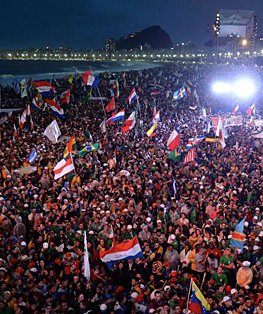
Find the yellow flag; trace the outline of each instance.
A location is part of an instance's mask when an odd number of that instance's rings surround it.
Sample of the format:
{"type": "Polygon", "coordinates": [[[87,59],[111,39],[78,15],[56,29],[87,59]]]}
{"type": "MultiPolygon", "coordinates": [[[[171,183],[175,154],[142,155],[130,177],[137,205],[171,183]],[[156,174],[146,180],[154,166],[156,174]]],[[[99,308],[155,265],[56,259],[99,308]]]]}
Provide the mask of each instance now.
{"type": "Polygon", "coordinates": [[[152,126],[147,132],[148,133],[146,133],[149,138],[157,127],[158,125],[158,124],[156,121],[152,126]]]}

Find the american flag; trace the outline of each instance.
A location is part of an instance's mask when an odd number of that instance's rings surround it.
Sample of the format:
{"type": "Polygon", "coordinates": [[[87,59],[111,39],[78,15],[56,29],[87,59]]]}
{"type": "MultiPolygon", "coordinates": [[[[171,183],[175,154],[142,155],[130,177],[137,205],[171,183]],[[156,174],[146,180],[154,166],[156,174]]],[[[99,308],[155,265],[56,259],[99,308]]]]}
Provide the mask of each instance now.
{"type": "Polygon", "coordinates": [[[195,148],[192,148],[192,150],[191,148],[185,157],[184,160],[184,164],[191,162],[193,162],[195,160],[196,156],[195,148]]]}

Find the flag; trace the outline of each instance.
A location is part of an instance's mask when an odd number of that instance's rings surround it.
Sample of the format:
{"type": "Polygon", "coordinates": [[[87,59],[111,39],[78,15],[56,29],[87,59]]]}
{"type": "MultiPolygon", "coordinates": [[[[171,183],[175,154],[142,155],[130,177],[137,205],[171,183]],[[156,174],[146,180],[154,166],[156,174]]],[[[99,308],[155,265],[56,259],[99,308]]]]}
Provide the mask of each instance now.
{"type": "Polygon", "coordinates": [[[59,162],[57,164],[54,168],[54,172],[55,174],[54,178],[55,180],[60,178],[61,177],[62,177],[66,174],[74,170],[75,169],[74,166],[73,160],[71,154],[70,154],[65,158],[64,158],[59,162]]]}
{"type": "Polygon", "coordinates": [[[81,157],[87,155],[85,154],[91,151],[98,151],[99,147],[99,144],[97,143],[89,145],[88,145],[78,152],[78,155],[81,157]]]}
{"type": "Polygon", "coordinates": [[[43,110],[42,109],[40,103],[37,99],[37,98],[34,97],[31,103],[31,108],[35,109],[39,111],[43,110]]]}
{"type": "Polygon", "coordinates": [[[106,122],[104,121],[102,121],[101,125],[100,123],[100,128],[102,133],[106,133],[106,122]]]}
{"type": "Polygon", "coordinates": [[[192,148],[192,149],[188,151],[187,155],[185,156],[184,161],[183,163],[186,164],[190,162],[194,162],[194,161],[196,157],[195,148],[192,148]]]}
{"type": "Polygon", "coordinates": [[[173,160],[171,161],[178,162],[180,160],[181,156],[181,154],[176,151],[178,150],[173,150],[175,151],[171,151],[168,156],[168,159],[173,160]]]}
{"type": "Polygon", "coordinates": [[[255,114],[255,110],[256,106],[254,102],[246,111],[246,114],[249,116],[253,116],[251,115],[255,114]]]}
{"type": "Polygon", "coordinates": [[[27,91],[27,83],[25,79],[21,80],[20,84],[20,88],[21,98],[27,97],[28,96],[27,91]]]}
{"type": "Polygon", "coordinates": [[[122,260],[126,260],[139,258],[143,258],[143,254],[137,237],[135,237],[130,240],[113,245],[109,250],[106,250],[100,251],[99,255],[102,262],[106,263],[109,268],[111,269],[116,261],[122,260]]]}
{"type": "Polygon", "coordinates": [[[19,127],[21,129],[23,128],[24,124],[26,121],[28,114],[28,108],[26,108],[23,112],[20,118],[19,127]]]}
{"type": "Polygon", "coordinates": [[[127,132],[133,128],[135,126],[136,122],[136,113],[137,112],[133,111],[126,121],[124,123],[121,129],[121,130],[123,133],[127,132]]]}
{"type": "Polygon", "coordinates": [[[180,136],[176,130],[173,130],[173,131],[168,139],[167,143],[167,147],[168,145],[169,150],[174,151],[178,146],[179,148],[180,142],[180,136]]]}
{"type": "Polygon", "coordinates": [[[231,246],[237,248],[242,250],[240,251],[243,251],[243,247],[245,239],[245,234],[243,232],[244,226],[245,220],[246,222],[246,217],[244,217],[239,223],[236,227],[234,233],[233,231],[232,238],[231,237],[230,242],[231,246]]]}
{"type": "Polygon", "coordinates": [[[106,124],[111,124],[125,118],[125,111],[124,109],[122,110],[117,113],[112,115],[106,122],[106,124]]]}
{"type": "Polygon", "coordinates": [[[34,81],[32,84],[33,87],[40,93],[41,93],[43,97],[50,97],[52,94],[54,97],[54,94],[56,91],[55,87],[54,87],[49,83],[45,81],[34,81]]]}
{"type": "Polygon", "coordinates": [[[34,163],[34,161],[35,161],[37,157],[37,153],[35,147],[31,152],[29,157],[28,160],[30,164],[34,163]]]}
{"type": "Polygon", "coordinates": [[[137,96],[135,88],[133,88],[129,96],[128,97],[128,101],[130,105],[136,98],[137,100],[137,96]]]}
{"type": "Polygon", "coordinates": [[[153,117],[153,121],[160,122],[160,111],[158,111],[154,113],[153,117]]]}
{"type": "Polygon", "coordinates": [[[88,252],[87,240],[86,231],[84,231],[84,277],[88,280],[90,280],[90,268],[88,252]]]}
{"type": "Polygon", "coordinates": [[[224,148],[226,146],[225,141],[225,134],[224,123],[220,116],[219,118],[218,121],[218,123],[216,132],[216,136],[219,137],[219,140],[221,144],[222,148],[224,148]]]}
{"type": "Polygon", "coordinates": [[[200,135],[199,135],[194,138],[192,138],[188,139],[188,143],[186,145],[187,148],[192,148],[193,146],[198,144],[206,138],[206,136],[200,135]]]}
{"type": "Polygon", "coordinates": [[[179,90],[174,92],[173,97],[174,100],[179,100],[185,97],[186,95],[187,97],[187,93],[186,90],[184,86],[182,86],[179,90]]]}
{"type": "Polygon", "coordinates": [[[232,112],[233,116],[234,115],[238,112],[239,109],[239,105],[237,104],[234,108],[232,112]]]}
{"type": "Polygon", "coordinates": [[[16,141],[18,138],[18,133],[15,123],[14,125],[14,130],[13,137],[13,141],[16,141]]]}
{"type": "Polygon", "coordinates": [[[64,151],[63,157],[66,158],[67,155],[73,153],[71,152],[77,148],[76,146],[76,142],[74,134],[70,139],[64,151]]]}
{"type": "Polygon", "coordinates": [[[62,105],[69,104],[71,95],[71,91],[69,88],[68,90],[62,93],[60,97],[60,104],[62,105]]]}
{"type": "Polygon", "coordinates": [[[82,73],[82,79],[85,85],[88,85],[87,82],[88,84],[88,80],[89,76],[92,76],[92,74],[91,70],[87,70],[86,72],[82,73]]]}
{"type": "Polygon", "coordinates": [[[211,143],[215,143],[220,141],[220,139],[216,138],[207,138],[209,137],[205,138],[205,142],[211,143]]]}
{"type": "Polygon", "coordinates": [[[205,117],[207,116],[206,112],[206,108],[202,108],[202,116],[205,117]]]}
{"type": "Polygon", "coordinates": [[[47,127],[44,132],[44,135],[48,137],[49,140],[54,143],[57,143],[58,138],[61,134],[61,132],[59,128],[58,124],[56,120],[53,120],[47,127]]]}
{"type": "Polygon", "coordinates": [[[152,126],[147,132],[148,133],[146,133],[148,137],[151,137],[156,128],[157,128],[158,124],[156,121],[152,126]]]}
{"type": "Polygon", "coordinates": [[[116,80],[113,85],[114,90],[114,94],[115,98],[118,98],[120,93],[119,92],[119,85],[118,80],[116,80]]]}
{"type": "Polygon", "coordinates": [[[49,99],[44,99],[45,103],[49,106],[52,111],[53,115],[57,116],[58,118],[63,119],[65,118],[64,113],[64,111],[56,101],[49,99]]]}
{"type": "Polygon", "coordinates": [[[177,193],[177,185],[176,181],[174,177],[172,177],[172,181],[173,195],[175,197],[177,193]]]}
{"type": "Polygon", "coordinates": [[[99,83],[100,81],[100,79],[101,78],[90,75],[87,80],[87,81],[86,85],[91,86],[93,88],[98,88],[99,83]]]}
{"type": "Polygon", "coordinates": [[[108,113],[114,110],[115,110],[115,101],[113,96],[111,100],[105,108],[106,112],[108,113]]]}
{"type": "Polygon", "coordinates": [[[210,305],[205,298],[200,290],[197,286],[195,282],[192,279],[191,290],[191,299],[189,307],[189,309],[191,312],[192,313],[205,313],[210,310],[210,305]]]}
{"type": "Polygon", "coordinates": [[[74,76],[75,75],[71,74],[68,79],[68,82],[72,85],[74,80],[74,76]]]}

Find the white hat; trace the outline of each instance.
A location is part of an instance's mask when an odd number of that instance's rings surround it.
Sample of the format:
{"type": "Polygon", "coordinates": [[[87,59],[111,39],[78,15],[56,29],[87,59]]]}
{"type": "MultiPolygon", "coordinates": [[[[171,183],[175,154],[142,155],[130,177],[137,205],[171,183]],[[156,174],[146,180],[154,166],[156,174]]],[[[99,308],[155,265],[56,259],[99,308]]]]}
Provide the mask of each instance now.
{"type": "Polygon", "coordinates": [[[257,242],[260,242],[260,240],[258,236],[257,238],[255,238],[256,243],[257,242]]]}
{"type": "Polygon", "coordinates": [[[245,228],[246,227],[250,224],[246,221],[244,223],[245,228]]]}
{"type": "Polygon", "coordinates": [[[260,208],[258,207],[254,209],[257,211],[260,211],[260,208]]]}
{"type": "Polygon", "coordinates": [[[146,220],[147,222],[151,222],[151,218],[149,217],[147,217],[146,220]]]}
{"type": "Polygon", "coordinates": [[[43,248],[46,249],[47,249],[49,245],[47,244],[49,243],[45,242],[43,244],[43,248]]]}
{"type": "Polygon", "coordinates": [[[232,291],[230,292],[231,294],[232,295],[237,292],[237,289],[234,288],[230,290],[232,291]]]}
{"type": "Polygon", "coordinates": [[[250,262],[249,261],[245,261],[241,264],[245,267],[249,267],[250,266],[250,262]]]}
{"type": "Polygon", "coordinates": [[[262,222],[258,222],[257,225],[261,227],[263,226],[262,222]]]}
{"type": "Polygon", "coordinates": [[[132,225],[127,225],[127,229],[132,229],[132,225]]]}
{"type": "Polygon", "coordinates": [[[223,303],[231,300],[232,299],[228,296],[225,296],[222,301],[223,303]]]}
{"type": "Polygon", "coordinates": [[[133,292],[131,295],[131,298],[136,299],[138,297],[138,293],[137,292],[133,292]]]}
{"type": "Polygon", "coordinates": [[[161,208],[165,208],[165,205],[163,204],[160,205],[161,208]]]}
{"type": "Polygon", "coordinates": [[[173,234],[171,234],[170,237],[171,240],[175,240],[176,236],[173,234]]]}
{"type": "Polygon", "coordinates": [[[122,211],[124,212],[128,212],[130,211],[126,208],[122,211]]]}
{"type": "Polygon", "coordinates": [[[29,269],[31,270],[30,271],[34,273],[38,272],[36,271],[38,270],[34,267],[29,269]]]}
{"type": "Polygon", "coordinates": [[[253,219],[258,220],[258,217],[256,216],[254,216],[253,219]]]}
{"type": "Polygon", "coordinates": [[[255,245],[254,244],[253,249],[255,251],[260,249],[260,247],[256,245],[255,245]]]}
{"type": "Polygon", "coordinates": [[[100,310],[103,311],[105,311],[107,309],[107,305],[105,304],[101,304],[100,306],[100,310]]]}
{"type": "Polygon", "coordinates": [[[94,233],[93,229],[92,231],[91,229],[88,233],[91,235],[95,234],[94,233]]]}
{"type": "Polygon", "coordinates": [[[165,287],[164,285],[164,290],[165,292],[170,290],[170,286],[166,285],[165,287]]]}
{"type": "Polygon", "coordinates": [[[157,223],[162,223],[162,221],[161,220],[157,220],[157,223]]]}
{"type": "Polygon", "coordinates": [[[26,246],[27,245],[25,241],[22,241],[21,244],[21,246],[26,246]]]}

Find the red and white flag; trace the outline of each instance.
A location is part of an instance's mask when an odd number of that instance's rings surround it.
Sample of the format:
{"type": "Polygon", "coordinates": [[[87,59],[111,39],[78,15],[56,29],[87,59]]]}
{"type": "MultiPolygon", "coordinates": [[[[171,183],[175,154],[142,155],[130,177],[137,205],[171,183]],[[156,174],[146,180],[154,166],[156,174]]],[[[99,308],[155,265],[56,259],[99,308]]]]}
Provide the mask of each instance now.
{"type": "Polygon", "coordinates": [[[255,114],[255,108],[256,106],[254,102],[246,111],[246,114],[249,116],[253,116],[251,115],[255,114]]]}
{"type": "Polygon", "coordinates": [[[239,108],[239,105],[236,105],[233,110],[232,113],[234,115],[238,112],[239,108]]]}
{"type": "Polygon", "coordinates": [[[216,132],[216,136],[219,137],[220,142],[223,149],[226,146],[225,139],[226,132],[224,127],[224,123],[222,119],[221,118],[220,116],[219,118],[216,132]]]}
{"type": "Polygon", "coordinates": [[[106,112],[109,113],[115,109],[115,101],[113,96],[111,100],[105,108],[106,112]]]}
{"type": "Polygon", "coordinates": [[[184,159],[184,162],[182,163],[186,164],[190,162],[194,162],[196,157],[196,155],[195,148],[191,148],[193,149],[190,149],[184,159]]]}
{"type": "Polygon", "coordinates": [[[167,143],[167,147],[168,145],[169,150],[174,151],[178,146],[179,148],[180,142],[180,137],[179,133],[175,130],[173,130],[173,131],[168,139],[167,143]]]}
{"type": "Polygon", "coordinates": [[[93,75],[92,74],[91,70],[87,70],[86,72],[82,73],[82,79],[86,86],[87,84],[88,86],[89,81],[89,77],[93,75]]]}
{"type": "Polygon", "coordinates": [[[133,128],[135,126],[136,122],[136,113],[137,112],[133,111],[126,121],[124,123],[121,129],[121,130],[123,133],[127,132],[133,128]]]}
{"type": "Polygon", "coordinates": [[[54,172],[55,174],[54,178],[55,180],[60,178],[61,177],[62,177],[66,174],[74,170],[75,169],[74,166],[73,160],[71,154],[70,154],[65,158],[64,158],[59,162],[57,164],[54,168],[54,172]]]}
{"type": "Polygon", "coordinates": [[[28,108],[26,108],[23,112],[20,118],[19,127],[21,129],[23,128],[25,121],[26,123],[27,116],[31,113],[28,113],[28,108]]]}
{"type": "Polygon", "coordinates": [[[69,88],[67,91],[62,93],[60,97],[60,104],[62,105],[69,104],[71,95],[71,91],[69,88]]]}

